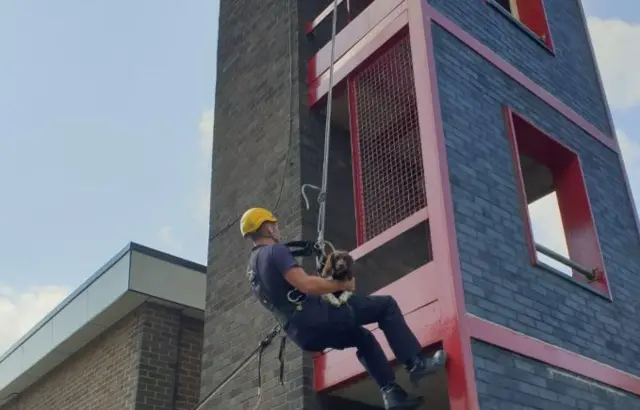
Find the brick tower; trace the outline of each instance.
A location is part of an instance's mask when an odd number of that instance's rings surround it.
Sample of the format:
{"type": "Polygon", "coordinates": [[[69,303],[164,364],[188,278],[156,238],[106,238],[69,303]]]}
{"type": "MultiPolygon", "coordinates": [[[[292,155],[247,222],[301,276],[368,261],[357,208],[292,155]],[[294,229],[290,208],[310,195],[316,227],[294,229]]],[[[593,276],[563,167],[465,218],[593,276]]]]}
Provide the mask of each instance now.
{"type": "MultiPolygon", "coordinates": [[[[429,410],[546,409],[640,409],[640,237],[637,218],[579,0],[341,0],[336,42],[326,237],[338,247],[351,250],[357,260],[358,292],[393,294],[425,349],[444,346],[451,358],[446,372],[428,381],[429,410]],[[528,205],[552,192],[557,196],[569,258],[560,257],[534,241],[528,205]],[[566,274],[545,261],[551,257],[570,267],[566,274]]],[[[248,245],[239,237],[238,216],[249,206],[275,207],[286,239],[315,239],[317,206],[307,211],[300,195],[302,183],[320,185],[324,126],[329,80],[332,0],[221,0],[208,281],[202,392],[203,396],[247,356],[273,323],[251,295],[244,274],[248,245]]],[[[379,409],[379,395],[351,350],[304,354],[290,344],[287,349],[286,384],[277,385],[277,348],[270,349],[265,358],[264,409],[379,409]]],[[[209,409],[251,409],[255,405],[256,367],[254,362],[212,401],[209,409]]],[[[372,328],[390,357],[394,359],[379,331],[372,328]]]]}

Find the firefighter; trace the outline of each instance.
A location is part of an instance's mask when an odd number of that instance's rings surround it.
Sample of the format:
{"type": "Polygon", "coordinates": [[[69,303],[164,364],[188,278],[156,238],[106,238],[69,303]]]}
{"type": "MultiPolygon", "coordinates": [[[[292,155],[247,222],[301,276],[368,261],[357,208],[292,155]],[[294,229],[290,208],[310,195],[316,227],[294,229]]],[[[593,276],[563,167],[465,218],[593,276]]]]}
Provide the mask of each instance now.
{"type": "Polygon", "coordinates": [[[386,409],[417,409],[423,398],[411,396],[396,383],[393,371],[381,347],[371,332],[362,326],[377,322],[387,339],[399,363],[403,363],[409,373],[411,382],[415,385],[426,376],[445,366],[446,356],[444,350],[438,350],[430,357],[423,353],[417,339],[408,327],[395,299],[390,296],[365,296],[354,294],[346,305],[335,307],[326,302],[320,295],[341,291],[354,291],[356,282],[330,281],[319,276],[307,274],[298,263],[288,247],[280,242],[278,219],[269,211],[263,208],[251,208],[244,213],[240,223],[241,234],[253,242],[247,273],[254,293],[262,305],[270,311],[281,324],[284,331],[301,349],[313,352],[322,351],[328,348],[341,349],[353,347],[357,348],[357,357],[372,378],[380,388],[386,409]]]}

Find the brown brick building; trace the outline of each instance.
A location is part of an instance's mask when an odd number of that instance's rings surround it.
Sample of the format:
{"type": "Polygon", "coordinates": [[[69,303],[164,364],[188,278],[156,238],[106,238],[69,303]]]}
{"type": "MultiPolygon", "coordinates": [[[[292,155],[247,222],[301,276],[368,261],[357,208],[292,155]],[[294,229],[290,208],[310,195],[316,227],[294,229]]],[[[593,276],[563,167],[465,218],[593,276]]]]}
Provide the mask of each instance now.
{"type": "Polygon", "coordinates": [[[205,296],[205,267],[137,244],[132,243],[120,252],[5,353],[0,358],[0,410],[182,410],[191,409],[197,404],[200,386],[200,366],[205,296]]]}

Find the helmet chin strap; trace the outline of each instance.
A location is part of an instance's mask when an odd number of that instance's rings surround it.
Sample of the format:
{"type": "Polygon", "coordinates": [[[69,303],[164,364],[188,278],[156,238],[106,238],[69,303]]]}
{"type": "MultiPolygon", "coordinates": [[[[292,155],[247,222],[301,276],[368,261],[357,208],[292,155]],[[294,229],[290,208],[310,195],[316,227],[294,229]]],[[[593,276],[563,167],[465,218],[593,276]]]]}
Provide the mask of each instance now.
{"type": "Polygon", "coordinates": [[[267,238],[271,239],[277,243],[279,243],[279,239],[278,239],[274,236],[271,234],[260,234],[254,236],[254,242],[256,238],[257,239],[262,238],[267,238]]]}

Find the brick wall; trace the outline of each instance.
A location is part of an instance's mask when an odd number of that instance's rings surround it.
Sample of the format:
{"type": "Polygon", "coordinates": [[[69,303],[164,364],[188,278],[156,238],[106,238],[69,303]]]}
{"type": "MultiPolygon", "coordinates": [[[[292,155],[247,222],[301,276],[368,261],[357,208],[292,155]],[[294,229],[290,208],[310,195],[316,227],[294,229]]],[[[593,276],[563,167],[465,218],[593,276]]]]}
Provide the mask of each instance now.
{"type": "MultiPolygon", "coordinates": [[[[310,191],[311,210],[305,210],[300,193],[303,182],[320,186],[324,143],[324,116],[310,112],[307,106],[306,61],[317,51],[319,39],[308,38],[302,29],[304,22],[312,19],[328,3],[273,0],[254,0],[242,2],[223,0],[221,4],[213,156],[211,217],[206,318],[203,357],[203,384],[201,394],[205,395],[233,370],[235,366],[256,348],[258,342],[275,323],[253,297],[245,278],[246,262],[250,245],[239,236],[238,217],[250,206],[261,206],[273,209],[282,190],[276,213],[280,219],[280,229],[285,240],[316,239],[317,192],[310,191]],[[292,16],[293,90],[290,87],[289,21],[292,16]]],[[[262,400],[264,408],[310,409],[323,407],[312,392],[312,357],[288,343],[285,387],[277,384],[277,347],[270,348],[264,359],[265,387],[262,400]]],[[[339,130],[334,130],[328,208],[327,238],[342,248],[354,248],[355,242],[349,139],[339,130]]],[[[256,402],[256,362],[253,362],[212,401],[209,408],[251,408],[256,402]]],[[[313,261],[307,260],[304,268],[313,269],[313,261]]]]}
{"type": "MultiPolygon", "coordinates": [[[[220,5],[220,18],[212,176],[212,193],[208,263],[207,298],[202,367],[203,373],[201,396],[206,395],[257,347],[258,342],[275,323],[253,297],[245,278],[246,262],[250,245],[239,236],[238,217],[250,206],[263,206],[273,209],[280,197],[276,213],[279,217],[282,235],[288,240],[298,239],[315,229],[312,213],[304,212],[300,191],[302,181],[314,184],[300,163],[318,164],[317,137],[322,135],[321,121],[310,121],[311,114],[306,111],[306,91],[300,82],[305,76],[306,60],[313,51],[313,46],[301,30],[300,15],[311,16],[324,5],[319,2],[304,2],[276,0],[259,0],[241,1],[223,0],[220,5]],[[294,75],[290,78],[290,64],[294,75]]],[[[312,364],[311,356],[302,353],[289,342],[287,354],[286,384],[283,388],[277,382],[277,348],[273,347],[266,353],[263,366],[265,381],[262,400],[263,408],[282,409],[311,408],[314,400],[310,387],[312,364]]],[[[210,402],[209,409],[253,408],[256,400],[256,360],[210,402]]]]}
{"type": "Polygon", "coordinates": [[[567,372],[481,342],[473,341],[472,348],[481,410],[507,409],[512,410],[548,410],[599,409],[615,410],[619,409],[632,410],[640,409],[640,397],[567,372]]]}
{"type": "Polygon", "coordinates": [[[457,1],[439,0],[428,0],[431,4],[465,30],[497,53],[504,59],[516,67],[535,82],[542,86],[606,134],[611,135],[611,125],[608,121],[606,106],[598,83],[589,45],[587,41],[587,31],[581,19],[579,0],[569,0],[563,1],[543,0],[554,45],[553,54],[536,42],[519,27],[491,6],[487,6],[487,0],[461,0],[457,1]]]}
{"type": "Polygon", "coordinates": [[[11,402],[0,406],[2,410],[179,410],[192,409],[198,402],[200,357],[203,323],[198,320],[179,316],[178,312],[156,305],[145,304],[136,311],[124,318],[69,358],[11,402]],[[173,403],[176,375],[176,360],[179,356],[180,363],[177,378],[177,400],[174,407],[173,403]],[[182,321],[182,331],[180,336],[179,325],[182,321]]]}
{"type": "MultiPolygon", "coordinates": [[[[457,232],[467,308],[471,313],[634,374],[640,375],[640,353],[637,343],[640,333],[638,322],[640,279],[636,273],[640,270],[640,244],[634,221],[633,209],[624,184],[622,172],[616,155],[485,60],[439,26],[434,25],[435,56],[457,232]],[[502,103],[524,113],[538,126],[580,154],[585,180],[606,265],[614,301],[608,301],[560,276],[530,265],[510,149],[506,134],[502,103]]],[[[569,96],[573,85],[559,80],[548,86],[555,92],[569,96]]],[[[481,24],[472,20],[480,18],[471,14],[466,25],[481,24]]],[[[551,64],[547,74],[550,79],[555,68],[551,64]]],[[[562,48],[561,36],[556,36],[556,44],[562,48]]],[[[529,55],[522,64],[528,64],[534,57],[529,55]]],[[[462,6],[475,2],[452,2],[462,6]]],[[[599,124],[606,122],[602,113],[599,124]]]]}
{"type": "Polygon", "coordinates": [[[139,352],[138,377],[136,396],[136,410],[168,410],[191,409],[198,403],[202,324],[200,321],[182,316],[178,310],[155,305],[145,305],[139,312],[140,339],[138,343],[139,352]]]}
{"type": "Polygon", "coordinates": [[[180,337],[180,350],[178,358],[177,393],[175,410],[193,410],[199,401],[200,393],[201,361],[202,353],[203,329],[203,322],[192,318],[182,317],[182,333],[180,337]]]}
{"type": "Polygon", "coordinates": [[[136,363],[136,340],[139,330],[137,326],[138,319],[134,314],[122,320],[95,340],[66,360],[53,371],[24,392],[11,404],[2,408],[4,410],[49,410],[53,409],[76,410],[98,409],[103,410],[134,409],[134,403],[136,363]]]}

